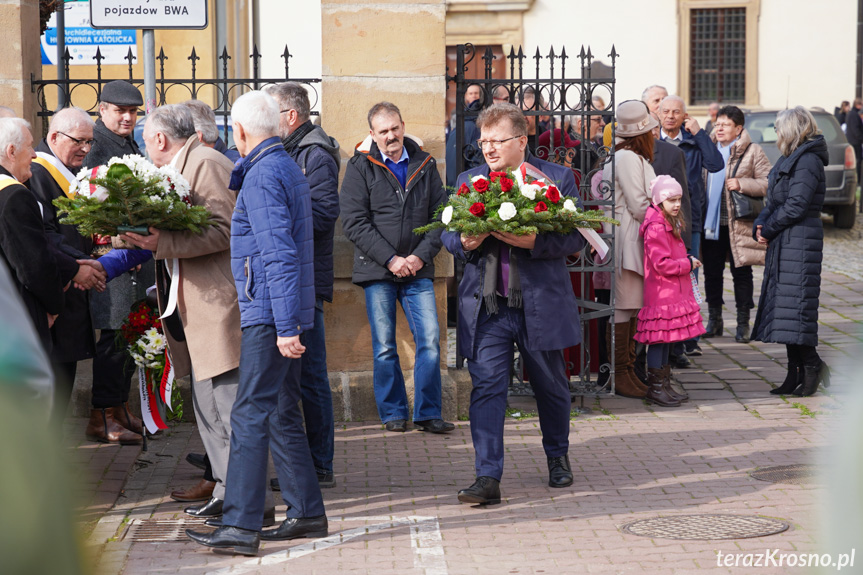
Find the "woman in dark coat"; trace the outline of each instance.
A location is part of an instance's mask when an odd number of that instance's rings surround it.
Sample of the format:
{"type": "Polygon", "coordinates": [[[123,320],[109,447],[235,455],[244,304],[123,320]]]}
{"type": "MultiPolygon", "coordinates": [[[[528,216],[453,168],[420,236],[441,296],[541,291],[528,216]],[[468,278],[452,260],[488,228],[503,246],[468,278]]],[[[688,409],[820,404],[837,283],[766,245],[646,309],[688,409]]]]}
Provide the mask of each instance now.
{"type": "Polygon", "coordinates": [[[783,153],[769,174],[766,206],[754,222],[753,235],[758,241],[768,246],[761,294],[751,340],[787,344],[788,372],[784,383],[769,393],[778,394],[813,395],[821,382],[829,386],[829,370],[816,351],[818,340],[818,313],[823,241],[823,232],[820,214],[825,196],[825,167],[829,160],[827,145],[812,116],[804,107],[798,107],[778,113],[775,125],[778,149],[783,153]]]}

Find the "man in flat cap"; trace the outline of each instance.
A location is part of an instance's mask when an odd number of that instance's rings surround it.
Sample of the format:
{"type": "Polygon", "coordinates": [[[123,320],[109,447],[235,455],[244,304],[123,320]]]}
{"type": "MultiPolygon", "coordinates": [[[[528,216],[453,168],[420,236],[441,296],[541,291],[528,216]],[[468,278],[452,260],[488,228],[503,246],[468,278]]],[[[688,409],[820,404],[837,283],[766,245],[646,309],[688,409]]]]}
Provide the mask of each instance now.
{"type": "Polygon", "coordinates": [[[103,87],[98,108],[100,117],[96,122],[93,137],[94,141],[90,151],[84,161],[84,167],[89,168],[105,164],[112,158],[132,154],[142,154],[132,136],[137,118],[138,109],[144,102],[138,89],[128,81],[116,80],[108,83],[103,87]]]}
{"type": "MultiPolygon", "coordinates": [[[[92,417],[86,431],[87,438],[93,441],[126,444],[140,443],[143,430],[142,421],[128,412],[127,403],[135,368],[126,351],[116,345],[116,337],[134,302],[144,297],[146,288],[155,283],[155,267],[153,261],[148,261],[137,271],[132,270],[111,281],[102,293],[91,291],[90,306],[93,328],[100,331],[93,360],[92,413],[103,417],[92,417]],[[109,413],[114,415],[113,421],[108,417],[109,413]],[[123,428],[134,433],[125,433],[123,428]]],[[[111,158],[141,153],[132,136],[139,106],[144,102],[138,89],[129,82],[117,80],[108,83],[103,87],[98,108],[100,117],[93,128],[93,142],[82,166],[87,169],[108,163],[111,158]]],[[[94,251],[97,256],[111,250],[110,238],[97,236],[94,251]]]]}

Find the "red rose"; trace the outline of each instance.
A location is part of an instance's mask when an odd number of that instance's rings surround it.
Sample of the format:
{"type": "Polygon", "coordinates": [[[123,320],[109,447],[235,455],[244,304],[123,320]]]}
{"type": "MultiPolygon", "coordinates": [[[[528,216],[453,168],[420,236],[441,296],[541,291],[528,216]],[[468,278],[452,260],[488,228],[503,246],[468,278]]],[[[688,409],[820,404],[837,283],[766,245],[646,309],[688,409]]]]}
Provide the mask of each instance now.
{"type": "Polygon", "coordinates": [[[536,204],[535,209],[535,213],[546,212],[548,209],[547,205],[543,202],[541,201],[536,204]]]}
{"type": "Polygon", "coordinates": [[[466,183],[462,183],[460,187],[457,192],[457,195],[460,196],[467,195],[470,191],[466,183]]]}
{"type": "Polygon", "coordinates": [[[485,179],[479,179],[473,183],[474,188],[477,192],[481,193],[485,193],[489,188],[489,181],[485,179]]]}
{"type": "Polygon", "coordinates": [[[506,177],[506,172],[501,172],[497,171],[499,172],[490,172],[489,177],[490,181],[493,183],[497,182],[498,179],[506,177]]]}
{"type": "Polygon", "coordinates": [[[549,186],[545,195],[546,198],[553,203],[558,203],[560,199],[560,193],[558,189],[554,186],[549,186]]]}
{"type": "Polygon", "coordinates": [[[477,202],[470,207],[469,212],[473,215],[477,217],[481,217],[485,215],[485,206],[483,203],[477,202]]]}
{"type": "Polygon", "coordinates": [[[513,180],[506,177],[501,177],[500,180],[501,188],[503,192],[509,192],[512,188],[514,184],[513,180]]]}

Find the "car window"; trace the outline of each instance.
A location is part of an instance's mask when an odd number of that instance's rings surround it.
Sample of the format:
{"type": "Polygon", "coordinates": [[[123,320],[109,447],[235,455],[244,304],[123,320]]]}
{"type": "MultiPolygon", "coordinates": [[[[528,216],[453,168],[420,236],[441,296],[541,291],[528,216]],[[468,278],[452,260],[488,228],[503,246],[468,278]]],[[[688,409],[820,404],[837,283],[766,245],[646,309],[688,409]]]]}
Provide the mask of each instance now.
{"type": "MultiPolygon", "coordinates": [[[[745,124],[754,142],[770,144],[775,144],[777,140],[775,128],[776,113],[763,113],[761,114],[751,114],[747,116],[745,124]]],[[[813,115],[819,128],[828,144],[840,142],[844,139],[838,125],[832,117],[826,114],[815,113],[813,115]]]]}

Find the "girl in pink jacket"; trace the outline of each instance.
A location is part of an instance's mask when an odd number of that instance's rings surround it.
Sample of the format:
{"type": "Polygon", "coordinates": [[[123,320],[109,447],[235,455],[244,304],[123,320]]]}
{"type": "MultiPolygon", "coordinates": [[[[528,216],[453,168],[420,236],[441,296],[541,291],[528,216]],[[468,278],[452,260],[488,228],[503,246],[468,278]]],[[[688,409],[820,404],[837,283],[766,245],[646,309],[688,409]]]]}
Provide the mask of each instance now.
{"type": "Polygon", "coordinates": [[[675,391],[670,385],[671,373],[669,362],[670,344],[696,337],[704,333],[699,307],[695,299],[690,273],[703,264],[688,254],[680,233],[685,225],[681,212],[682,187],[673,177],[662,175],[651,182],[652,205],[648,209],[639,231],[644,239],[644,305],[638,314],[638,322],[635,340],[649,345],[647,357],[648,373],[648,400],[660,406],[676,407],[689,398],[686,394],[675,391]]]}

